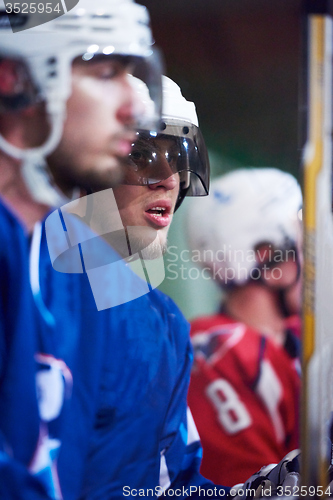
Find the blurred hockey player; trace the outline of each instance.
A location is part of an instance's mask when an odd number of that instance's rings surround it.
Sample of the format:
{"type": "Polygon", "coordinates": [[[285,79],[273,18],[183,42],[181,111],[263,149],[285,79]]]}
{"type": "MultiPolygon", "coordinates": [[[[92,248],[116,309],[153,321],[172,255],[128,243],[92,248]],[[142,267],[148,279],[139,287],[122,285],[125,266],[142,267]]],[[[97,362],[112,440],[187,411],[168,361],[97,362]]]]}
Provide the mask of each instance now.
{"type": "MultiPolygon", "coordinates": [[[[88,191],[110,188],[122,177],[122,161],[129,155],[137,126],[155,126],[160,117],[161,77],[159,58],[154,48],[146,9],[130,0],[81,0],[69,13],[50,20],[28,4],[20,4],[0,3],[0,223],[1,229],[0,366],[0,498],[4,499],[79,498],[85,467],[94,477],[90,492],[92,496],[107,486],[98,482],[98,472],[89,464],[88,449],[96,417],[99,383],[98,355],[107,328],[98,315],[86,275],[61,274],[52,269],[42,221],[50,211],[88,191]],[[142,80],[150,95],[149,114],[137,91],[137,80],[142,80]]],[[[65,221],[58,237],[64,237],[65,221]]],[[[109,498],[107,493],[100,493],[99,498],[109,498]]],[[[76,228],[84,227],[77,220],[76,228]]]]}
{"type": "Polygon", "coordinates": [[[195,354],[188,399],[203,445],[202,474],[215,482],[231,486],[244,481],[264,464],[280,461],[285,454],[298,446],[299,355],[301,292],[301,224],[298,216],[302,202],[300,187],[291,175],[272,168],[240,169],[214,180],[210,196],[190,208],[189,213],[189,241],[195,260],[208,270],[223,292],[221,307],[216,315],[198,318],[192,322],[191,335],[195,354]]]}

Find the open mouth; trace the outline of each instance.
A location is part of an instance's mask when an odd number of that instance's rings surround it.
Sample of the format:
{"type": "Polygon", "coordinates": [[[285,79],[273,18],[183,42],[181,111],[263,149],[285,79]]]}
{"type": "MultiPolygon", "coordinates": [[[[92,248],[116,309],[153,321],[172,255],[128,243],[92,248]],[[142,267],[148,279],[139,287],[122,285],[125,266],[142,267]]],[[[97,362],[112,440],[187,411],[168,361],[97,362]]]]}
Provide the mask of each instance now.
{"type": "Polygon", "coordinates": [[[165,215],[169,213],[169,209],[168,211],[165,207],[154,207],[152,208],[147,210],[146,212],[152,214],[153,214],[159,217],[163,217],[165,215]]]}
{"type": "Polygon", "coordinates": [[[146,217],[149,221],[155,225],[162,227],[168,226],[171,221],[171,206],[169,206],[169,203],[156,203],[156,205],[152,204],[145,210],[146,217]]]}

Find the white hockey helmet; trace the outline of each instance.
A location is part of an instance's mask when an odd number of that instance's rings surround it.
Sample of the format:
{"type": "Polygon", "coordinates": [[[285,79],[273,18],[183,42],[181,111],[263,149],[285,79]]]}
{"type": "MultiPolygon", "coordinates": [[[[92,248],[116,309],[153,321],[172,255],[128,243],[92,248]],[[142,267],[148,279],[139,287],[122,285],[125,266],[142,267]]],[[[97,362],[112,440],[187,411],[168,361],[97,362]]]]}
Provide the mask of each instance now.
{"type": "MultiPolygon", "coordinates": [[[[50,14],[42,13],[24,13],[23,5],[19,4],[22,10],[17,14],[9,12],[14,4],[8,4],[5,12],[4,0],[0,0],[0,58],[22,61],[30,80],[29,93],[19,96],[15,99],[0,95],[1,106],[6,109],[18,109],[34,102],[45,102],[51,125],[51,131],[47,140],[41,147],[28,150],[22,150],[10,144],[0,135],[0,148],[10,156],[23,160],[23,173],[32,194],[37,200],[52,204],[64,203],[63,199],[52,185],[44,160],[56,147],[61,139],[66,110],[66,102],[71,92],[71,65],[75,57],[82,56],[86,60],[99,56],[125,56],[130,58],[132,75],[144,82],[148,89],[153,106],[149,106],[149,115],[137,117],[136,127],[149,126],[153,127],[160,119],[161,103],[161,60],[158,51],[154,49],[147,9],[131,0],[80,0],[75,7],[61,17],[54,9],[54,18],[50,20],[50,14]]],[[[29,4],[26,10],[31,9],[29,4]]]]}
{"type": "Polygon", "coordinates": [[[203,196],[208,194],[209,188],[209,176],[210,172],[208,155],[206,146],[198,124],[198,120],[194,103],[186,100],[182,95],[180,87],[170,78],[163,76],[162,81],[163,95],[162,120],[159,128],[156,132],[144,127],[137,131],[138,141],[134,143],[130,158],[128,173],[125,177],[124,183],[133,184],[152,184],[160,181],[178,171],[180,178],[180,189],[176,209],[179,207],[185,196],[203,196]],[[160,138],[173,138],[172,152],[167,153],[170,170],[166,170],[159,168],[157,143],[160,138]]]}
{"type": "Polygon", "coordinates": [[[205,199],[190,205],[188,213],[188,241],[191,249],[199,252],[200,257],[195,259],[204,267],[209,267],[220,282],[220,286],[233,285],[241,285],[247,282],[252,277],[252,271],[257,268],[258,264],[255,257],[256,248],[262,244],[271,245],[272,249],[284,250],[293,248],[297,250],[301,234],[299,214],[302,204],[302,196],[300,186],[292,175],[274,168],[250,168],[248,169],[239,169],[217,178],[212,182],[210,195],[205,199]]]}

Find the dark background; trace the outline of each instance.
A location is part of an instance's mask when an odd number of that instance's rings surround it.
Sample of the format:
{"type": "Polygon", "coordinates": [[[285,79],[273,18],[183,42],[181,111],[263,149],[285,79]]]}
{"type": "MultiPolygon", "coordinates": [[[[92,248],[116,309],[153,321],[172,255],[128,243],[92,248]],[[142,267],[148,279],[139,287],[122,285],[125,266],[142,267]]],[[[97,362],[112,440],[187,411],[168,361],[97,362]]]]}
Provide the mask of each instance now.
{"type": "Polygon", "coordinates": [[[300,2],[296,0],[137,0],[150,11],[152,29],[156,43],[163,50],[166,66],[166,74],[179,84],[186,98],[195,102],[201,127],[209,149],[225,156],[224,164],[217,167],[217,173],[229,170],[233,159],[242,165],[278,167],[291,172],[298,176],[300,143],[298,136],[298,102],[301,34],[300,15],[300,2]]]}

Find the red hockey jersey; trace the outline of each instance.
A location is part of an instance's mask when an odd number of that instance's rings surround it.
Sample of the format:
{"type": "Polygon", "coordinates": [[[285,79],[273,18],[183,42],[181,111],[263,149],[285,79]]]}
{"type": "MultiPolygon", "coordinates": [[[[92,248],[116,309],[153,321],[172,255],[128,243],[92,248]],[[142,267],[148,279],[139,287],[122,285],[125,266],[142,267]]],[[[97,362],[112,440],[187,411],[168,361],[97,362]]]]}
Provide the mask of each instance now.
{"type": "Polygon", "coordinates": [[[295,322],[292,322],[293,332],[288,331],[286,348],[277,346],[273,341],[242,323],[237,322],[222,314],[201,318],[193,321],[191,334],[194,351],[194,361],[189,391],[188,402],[200,435],[203,447],[203,459],[200,472],[215,483],[231,486],[244,481],[264,465],[280,461],[286,453],[298,446],[298,403],[300,386],[299,365],[296,346],[299,341],[295,335],[295,322]]]}

